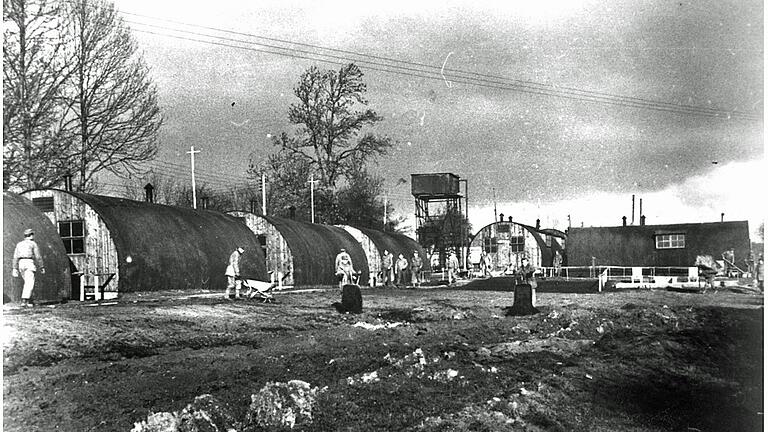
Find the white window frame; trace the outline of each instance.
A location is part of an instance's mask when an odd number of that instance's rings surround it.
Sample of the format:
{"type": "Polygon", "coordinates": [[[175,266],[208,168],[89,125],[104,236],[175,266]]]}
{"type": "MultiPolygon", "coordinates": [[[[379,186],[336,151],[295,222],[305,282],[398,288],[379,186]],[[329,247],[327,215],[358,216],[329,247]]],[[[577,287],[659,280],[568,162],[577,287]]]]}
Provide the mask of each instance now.
{"type": "Polygon", "coordinates": [[[686,235],[682,233],[676,233],[674,234],[657,234],[655,237],[655,241],[656,249],[685,249],[685,239],[686,235]]]}

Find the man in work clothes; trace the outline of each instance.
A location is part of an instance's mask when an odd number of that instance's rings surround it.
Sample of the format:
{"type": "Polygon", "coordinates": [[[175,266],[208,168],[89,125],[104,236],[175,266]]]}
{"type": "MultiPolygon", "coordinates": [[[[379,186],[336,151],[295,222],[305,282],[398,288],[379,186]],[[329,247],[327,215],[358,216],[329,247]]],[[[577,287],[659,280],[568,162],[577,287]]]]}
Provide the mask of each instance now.
{"type": "Polygon", "coordinates": [[[227,276],[227,286],[225,294],[225,299],[230,299],[230,294],[233,287],[235,290],[235,298],[240,298],[240,293],[242,285],[242,281],[240,277],[240,262],[241,256],[244,252],[243,247],[238,247],[230,256],[228,265],[224,274],[227,276]]]}
{"type": "Polygon", "coordinates": [[[336,275],[340,278],[339,286],[342,290],[344,285],[353,283],[353,275],[355,272],[351,257],[343,247],[336,257],[335,262],[336,275]]]}
{"type": "MultiPolygon", "coordinates": [[[[458,259],[455,252],[451,251],[447,262],[448,274],[448,283],[451,284],[456,281],[456,273],[459,267],[458,259]]],[[[482,264],[482,259],[481,262],[482,264]]]]}
{"type": "Polygon", "coordinates": [[[44,263],[38,246],[34,240],[34,233],[32,229],[26,229],[24,232],[24,239],[16,245],[13,258],[13,262],[12,277],[18,277],[21,275],[24,281],[22,293],[22,301],[25,306],[32,307],[33,303],[31,299],[35,282],[35,273],[39,265],[41,275],[45,273],[44,263]]]}
{"type": "Polygon", "coordinates": [[[399,254],[398,259],[395,264],[395,268],[397,272],[397,275],[395,283],[396,285],[401,284],[405,285],[405,279],[406,271],[408,267],[408,263],[407,259],[402,255],[404,254],[399,254]]]}
{"type": "Polygon", "coordinates": [[[421,272],[423,265],[422,260],[418,253],[419,252],[415,250],[411,262],[411,282],[414,287],[420,286],[421,278],[421,272]]]}
{"type": "Polygon", "coordinates": [[[392,285],[393,281],[393,257],[391,253],[386,249],[382,258],[382,270],[384,273],[384,286],[388,286],[392,285]]]}
{"type": "Polygon", "coordinates": [[[521,265],[518,271],[518,277],[521,282],[527,284],[531,285],[531,296],[532,304],[535,308],[536,304],[536,292],[537,284],[534,275],[536,268],[530,264],[528,258],[523,257],[521,261],[521,265]]]}

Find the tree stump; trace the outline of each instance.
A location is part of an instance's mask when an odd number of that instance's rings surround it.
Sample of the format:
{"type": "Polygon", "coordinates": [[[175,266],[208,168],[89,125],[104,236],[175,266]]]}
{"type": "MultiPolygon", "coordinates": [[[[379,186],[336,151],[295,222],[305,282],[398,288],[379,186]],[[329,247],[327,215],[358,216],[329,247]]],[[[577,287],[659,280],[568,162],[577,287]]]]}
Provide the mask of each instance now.
{"type": "Polygon", "coordinates": [[[518,284],[513,285],[514,295],[514,302],[512,307],[506,309],[506,315],[511,316],[521,316],[539,313],[539,310],[533,306],[532,299],[532,286],[529,284],[518,284]]]}
{"type": "Polygon", "coordinates": [[[333,303],[333,305],[339,313],[348,313],[346,312],[357,314],[362,313],[363,302],[360,287],[357,285],[348,284],[343,286],[342,291],[342,298],[341,303],[333,303]]]}

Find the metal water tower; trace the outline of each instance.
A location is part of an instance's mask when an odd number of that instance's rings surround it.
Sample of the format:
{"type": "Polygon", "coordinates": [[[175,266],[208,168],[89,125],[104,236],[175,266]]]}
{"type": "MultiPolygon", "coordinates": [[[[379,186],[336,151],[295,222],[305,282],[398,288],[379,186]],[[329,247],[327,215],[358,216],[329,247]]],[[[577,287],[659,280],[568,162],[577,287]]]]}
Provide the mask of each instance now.
{"type": "Polygon", "coordinates": [[[447,254],[450,250],[454,250],[462,263],[466,264],[464,260],[467,242],[466,229],[464,222],[468,217],[466,212],[467,206],[467,181],[452,173],[433,173],[429,174],[411,174],[412,195],[415,199],[416,221],[416,232],[419,243],[426,249],[433,246],[435,251],[439,253],[441,267],[444,266],[447,254]],[[464,183],[464,196],[461,192],[460,183],[464,183]]]}

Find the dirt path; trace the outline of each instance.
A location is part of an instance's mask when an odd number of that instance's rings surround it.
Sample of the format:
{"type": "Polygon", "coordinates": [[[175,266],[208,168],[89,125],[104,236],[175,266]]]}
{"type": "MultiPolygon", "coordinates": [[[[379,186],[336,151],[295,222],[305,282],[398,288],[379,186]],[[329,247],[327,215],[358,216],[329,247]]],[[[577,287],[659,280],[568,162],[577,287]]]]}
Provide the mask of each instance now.
{"type": "Polygon", "coordinates": [[[4,311],[3,424],[5,431],[127,431],[151,412],[181,410],[198,395],[209,393],[222,400],[237,418],[243,418],[251,396],[267,382],[300,379],[328,389],[320,400],[312,430],[609,430],[614,431],[661,430],[762,430],[763,376],[763,296],[728,293],[688,294],[659,291],[641,291],[594,294],[540,294],[540,314],[527,317],[506,317],[504,311],[513,303],[509,293],[436,289],[420,290],[365,290],[363,315],[340,315],[329,305],[339,297],[336,290],[278,295],[278,304],[267,305],[250,301],[233,302],[210,296],[191,297],[174,292],[123,298],[115,305],[91,307],[80,304],[4,311]]]}

